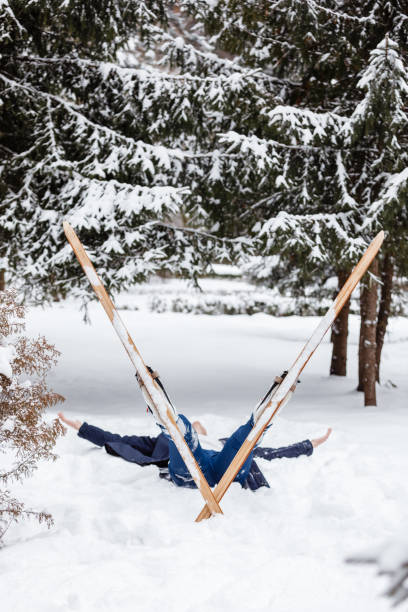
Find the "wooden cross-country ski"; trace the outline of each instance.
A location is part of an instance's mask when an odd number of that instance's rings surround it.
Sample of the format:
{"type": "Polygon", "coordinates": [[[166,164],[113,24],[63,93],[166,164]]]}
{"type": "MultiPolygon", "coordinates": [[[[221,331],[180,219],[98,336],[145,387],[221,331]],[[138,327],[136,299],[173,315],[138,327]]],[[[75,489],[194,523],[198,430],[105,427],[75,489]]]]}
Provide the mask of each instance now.
{"type": "Polygon", "coordinates": [[[78,260],[111,322],[139,376],[139,381],[148,403],[152,410],[157,421],[165,427],[172,438],[190,473],[202,495],[211,514],[222,513],[220,506],[216,501],[210,487],[177,425],[174,409],[151,373],[150,373],[108,294],[95,270],[93,265],[79,239],[69,223],[65,221],[63,225],[66,236],[78,260]]]}
{"type": "MultiPolygon", "coordinates": [[[[273,394],[268,397],[266,402],[257,408],[257,419],[254,426],[214,490],[214,496],[219,503],[266,428],[277,414],[289,400],[295,388],[299,376],[330,327],[333,323],[356,286],[370,265],[379,250],[384,239],[384,232],[380,231],[371,243],[354,269],[326,314],[322,319],[312,335],[301,351],[287,374],[273,394]]],[[[200,521],[211,516],[210,510],[206,504],[195,520],[200,521]]]]}

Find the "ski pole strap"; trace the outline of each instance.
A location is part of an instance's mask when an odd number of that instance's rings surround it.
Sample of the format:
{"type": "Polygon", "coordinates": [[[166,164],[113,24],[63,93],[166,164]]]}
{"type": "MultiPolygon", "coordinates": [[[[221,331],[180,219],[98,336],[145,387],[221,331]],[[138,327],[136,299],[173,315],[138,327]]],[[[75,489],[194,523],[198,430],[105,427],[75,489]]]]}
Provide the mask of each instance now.
{"type": "MultiPolygon", "coordinates": [[[[268,398],[276,387],[280,385],[286,376],[288,372],[286,369],[281,375],[282,376],[276,376],[273,383],[265,395],[260,401],[258,405],[259,406],[261,406],[268,398]]],[[[290,391],[293,392],[297,389],[296,388],[297,383],[301,383],[299,379],[291,388],[290,391]]]]}
{"type": "Polygon", "coordinates": [[[260,401],[258,405],[259,406],[261,406],[267,399],[275,388],[279,385],[280,385],[283,380],[286,376],[288,372],[286,369],[282,374],[281,376],[276,376],[273,383],[265,395],[260,401]]]}
{"type": "MultiPolygon", "coordinates": [[[[160,387],[170,405],[174,408],[174,407],[161,380],[160,380],[158,372],[149,366],[147,365],[146,367],[152,377],[160,387]]],[[[148,410],[153,413],[152,407],[148,404],[145,391],[144,392],[145,386],[139,372],[136,372],[135,376],[136,376],[139,385],[145,398],[147,405],[148,410]]]]}

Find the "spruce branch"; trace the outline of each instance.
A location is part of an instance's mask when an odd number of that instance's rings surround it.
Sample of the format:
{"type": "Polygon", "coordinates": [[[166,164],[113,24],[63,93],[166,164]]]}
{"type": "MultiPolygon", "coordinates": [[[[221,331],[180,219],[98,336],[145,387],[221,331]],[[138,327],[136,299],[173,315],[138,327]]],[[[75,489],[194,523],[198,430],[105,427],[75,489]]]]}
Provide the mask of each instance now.
{"type": "Polygon", "coordinates": [[[19,62],[42,65],[63,65],[65,64],[78,66],[85,69],[90,68],[99,70],[106,72],[111,70],[116,72],[120,76],[133,76],[138,78],[142,81],[190,81],[196,83],[213,83],[218,82],[225,83],[239,75],[248,79],[254,79],[263,80],[280,84],[289,84],[295,87],[300,87],[301,83],[282,78],[274,77],[266,73],[260,69],[250,69],[242,67],[239,64],[231,62],[231,72],[227,74],[199,76],[190,74],[186,72],[179,74],[167,73],[159,70],[155,70],[151,67],[147,68],[125,67],[109,62],[96,62],[78,57],[63,56],[55,58],[28,56],[18,56],[3,54],[3,58],[9,58],[19,62]]]}
{"type": "Polygon", "coordinates": [[[153,226],[162,227],[170,230],[173,232],[178,232],[186,234],[192,234],[197,236],[201,236],[207,239],[212,240],[216,242],[235,244],[238,242],[238,239],[222,237],[210,233],[205,231],[193,228],[180,226],[176,226],[171,224],[160,221],[152,221],[145,224],[145,227],[155,227],[153,226]]]}
{"type": "Polygon", "coordinates": [[[338,19],[342,19],[362,24],[367,24],[375,25],[378,23],[372,16],[364,17],[359,17],[354,15],[350,15],[347,13],[343,13],[323,6],[314,0],[306,0],[306,3],[302,0],[295,0],[298,2],[314,8],[320,12],[322,12],[330,16],[338,19]]]}

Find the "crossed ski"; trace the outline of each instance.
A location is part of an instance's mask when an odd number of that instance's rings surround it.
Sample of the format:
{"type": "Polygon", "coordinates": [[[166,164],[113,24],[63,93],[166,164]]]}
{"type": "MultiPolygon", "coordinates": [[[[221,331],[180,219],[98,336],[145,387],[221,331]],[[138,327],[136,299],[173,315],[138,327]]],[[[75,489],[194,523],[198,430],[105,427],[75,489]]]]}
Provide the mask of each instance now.
{"type": "Polygon", "coordinates": [[[64,231],[71,246],[135,368],[143,394],[157,421],[166,427],[205,501],[205,505],[195,520],[198,522],[215,514],[222,513],[219,503],[255,446],[262,434],[278,413],[289,401],[295,389],[298,378],[314,352],[333,323],[378,252],[384,239],[384,231],[379,232],[365,252],[328,310],[284,377],[277,386],[273,385],[255,410],[256,420],[254,426],[214,490],[212,491],[176,423],[177,416],[173,407],[161,385],[156,380],[155,374],[145,364],[131,337],[119,316],[113,303],[106,291],[80,241],[68,222],[64,222],[64,231]]]}
{"type": "MultiPolygon", "coordinates": [[[[354,289],[370,265],[379,250],[384,239],[384,234],[382,230],[373,240],[352,272],[325,315],[320,321],[314,332],[302,349],[293,364],[280,384],[266,399],[263,405],[257,407],[258,417],[254,426],[214,490],[215,501],[220,501],[268,425],[290,399],[295,389],[297,381],[302,371],[332,325],[354,289]]],[[[205,506],[195,520],[198,522],[210,516],[209,507],[205,506]]]]}
{"type": "Polygon", "coordinates": [[[67,238],[78,260],[111,322],[136,370],[138,380],[147,403],[151,409],[157,421],[165,427],[172,438],[189,471],[202,495],[211,514],[222,513],[221,509],[216,501],[209,485],[177,425],[175,411],[164,391],[158,383],[154,372],[151,372],[144,362],[138,350],[120,317],[111,299],[106,291],[89,258],[76,234],[68,222],[64,222],[63,227],[67,238]]]}

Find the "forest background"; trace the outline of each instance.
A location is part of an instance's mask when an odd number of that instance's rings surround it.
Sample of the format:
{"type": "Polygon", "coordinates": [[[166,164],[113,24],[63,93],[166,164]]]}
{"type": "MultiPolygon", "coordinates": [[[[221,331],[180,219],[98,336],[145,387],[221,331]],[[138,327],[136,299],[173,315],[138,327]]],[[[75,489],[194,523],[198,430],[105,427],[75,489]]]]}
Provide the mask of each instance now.
{"type": "MultiPolygon", "coordinates": [[[[7,0],[0,5],[0,89],[2,105],[0,124],[0,232],[1,282],[19,286],[31,300],[63,299],[68,295],[86,295],[88,289],[62,233],[62,219],[69,219],[86,245],[109,290],[119,292],[157,272],[197,279],[216,263],[233,262],[253,281],[302,299],[326,297],[333,292],[333,277],[340,288],[368,242],[380,228],[386,231],[385,243],[362,287],[360,298],[361,321],[358,389],[364,391],[365,405],[376,405],[376,381],[380,380],[381,353],[390,312],[402,312],[401,296],[407,274],[407,113],[408,75],[406,59],[408,22],[406,2],[378,0],[358,4],[341,0],[213,1],[73,1],[7,0]]],[[[330,373],[341,376],[346,375],[349,308],[345,308],[334,328],[330,373]]]]}

